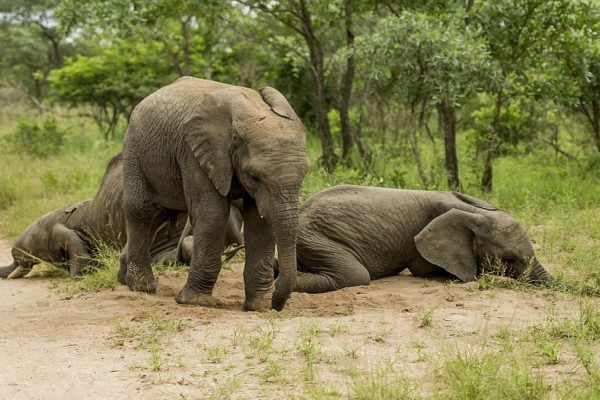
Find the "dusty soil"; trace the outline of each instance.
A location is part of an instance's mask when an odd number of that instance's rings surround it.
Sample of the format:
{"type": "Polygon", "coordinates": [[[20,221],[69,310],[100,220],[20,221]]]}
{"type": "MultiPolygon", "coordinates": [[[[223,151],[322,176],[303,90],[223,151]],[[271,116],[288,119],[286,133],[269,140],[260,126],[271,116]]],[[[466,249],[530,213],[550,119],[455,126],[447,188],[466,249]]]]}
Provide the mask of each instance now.
{"type": "MultiPolygon", "coordinates": [[[[339,393],[343,398],[352,391],[354,381],[381,368],[394,368],[411,378],[422,378],[424,387],[433,379],[440,359],[452,352],[488,350],[498,346],[492,338],[501,329],[523,329],[544,322],[550,313],[577,313],[578,301],[576,297],[539,290],[527,292],[508,289],[479,290],[472,285],[430,281],[403,275],[374,282],[370,285],[319,295],[293,294],[284,312],[242,312],[243,290],[242,265],[237,263],[222,271],[214,295],[226,303],[223,309],[178,306],[172,296],[184,284],[186,273],[159,276],[159,292],[154,295],[135,294],[124,287],[102,292],[71,295],[65,288],[65,281],[44,277],[32,277],[15,280],[0,280],[0,398],[21,399],[99,399],[306,398],[312,393],[339,393]]],[[[560,381],[572,374],[573,367],[567,360],[546,368],[544,373],[560,381]]],[[[0,240],[0,265],[11,262],[8,243],[0,240]]]]}

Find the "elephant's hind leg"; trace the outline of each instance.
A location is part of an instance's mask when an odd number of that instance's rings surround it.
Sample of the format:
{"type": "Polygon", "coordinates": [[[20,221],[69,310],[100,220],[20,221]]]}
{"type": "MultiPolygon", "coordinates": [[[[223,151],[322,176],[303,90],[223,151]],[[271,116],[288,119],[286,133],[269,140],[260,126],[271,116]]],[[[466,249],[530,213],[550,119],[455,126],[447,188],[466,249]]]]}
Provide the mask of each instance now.
{"type": "Polygon", "coordinates": [[[366,285],[370,284],[370,274],[363,264],[349,251],[338,249],[334,251],[330,249],[319,253],[314,253],[309,256],[303,257],[299,260],[299,270],[297,278],[295,291],[299,292],[316,293],[326,292],[340,289],[346,287],[366,285]]]}
{"type": "Polygon", "coordinates": [[[150,251],[155,231],[167,221],[166,214],[149,196],[150,190],[143,183],[129,182],[129,192],[124,192],[124,207],[128,240],[121,256],[118,277],[119,282],[128,286],[133,290],[152,293],[156,291],[156,280],[152,272],[150,251]]]}

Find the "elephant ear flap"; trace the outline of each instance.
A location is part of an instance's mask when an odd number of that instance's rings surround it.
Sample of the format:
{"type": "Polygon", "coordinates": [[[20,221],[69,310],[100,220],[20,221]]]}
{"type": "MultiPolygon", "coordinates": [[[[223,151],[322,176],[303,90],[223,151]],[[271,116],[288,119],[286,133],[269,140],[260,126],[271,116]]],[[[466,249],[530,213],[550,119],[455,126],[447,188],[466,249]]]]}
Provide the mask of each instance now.
{"type": "Polygon", "coordinates": [[[299,119],[297,115],[285,97],[277,90],[271,87],[264,87],[258,90],[264,101],[268,104],[273,112],[278,115],[284,118],[292,120],[299,121],[299,119]]]}
{"type": "Polygon", "coordinates": [[[71,275],[76,276],[80,274],[84,266],[89,262],[90,258],[89,249],[84,241],[75,231],[68,228],[62,224],[55,224],[52,229],[50,240],[65,251],[71,275]]]}
{"type": "Polygon", "coordinates": [[[477,262],[474,247],[475,232],[478,225],[483,222],[484,216],[470,213],[456,209],[452,209],[432,220],[415,238],[415,243],[418,251],[427,261],[442,268],[465,282],[476,280],[477,262]]]}
{"type": "Polygon", "coordinates": [[[221,110],[222,105],[217,96],[207,95],[197,105],[193,115],[183,123],[182,130],[186,141],[203,170],[221,195],[226,196],[229,192],[233,176],[233,167],[229,151],[233,136],[233,130],[229,110],[221,110]]]}
{"type": "Polygon", "coordinates": [[[484,201],[480,199],[469,196],[468,195],[457,192],[453,192],[452,194],[457,198],[463,202],[467,204],[471,205],[475,207],[490,211],[494,211],[498,210],[497,208],[484,201]]]}

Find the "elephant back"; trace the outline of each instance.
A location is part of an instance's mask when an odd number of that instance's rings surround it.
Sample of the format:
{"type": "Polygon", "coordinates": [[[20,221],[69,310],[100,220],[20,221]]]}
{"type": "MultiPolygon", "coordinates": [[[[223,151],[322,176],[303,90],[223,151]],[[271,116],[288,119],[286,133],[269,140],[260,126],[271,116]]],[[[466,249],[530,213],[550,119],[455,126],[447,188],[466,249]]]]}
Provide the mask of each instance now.
{"type": "Polygon", "coordinates": [[[122,153],[118,153],[110,161],[107,167],[99,189],[86,210],[87,230],[90,234],[107,243],[119,247],[124,246],[127,240],[125,218],[123,207],[123,160],[122,153]]]}

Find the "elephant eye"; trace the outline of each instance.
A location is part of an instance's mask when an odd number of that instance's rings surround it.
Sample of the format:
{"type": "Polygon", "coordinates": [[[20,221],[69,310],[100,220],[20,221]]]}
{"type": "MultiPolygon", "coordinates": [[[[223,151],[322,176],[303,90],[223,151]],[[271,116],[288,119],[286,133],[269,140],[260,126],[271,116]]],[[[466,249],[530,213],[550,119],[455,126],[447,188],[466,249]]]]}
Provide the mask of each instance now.
{"type": "Polygon", "coordinates": [[[260,178],[258,176],[254,174],[251,174],[249,175],[252,180],[253,181],[257,183],[260,182],[260,178]]]}

